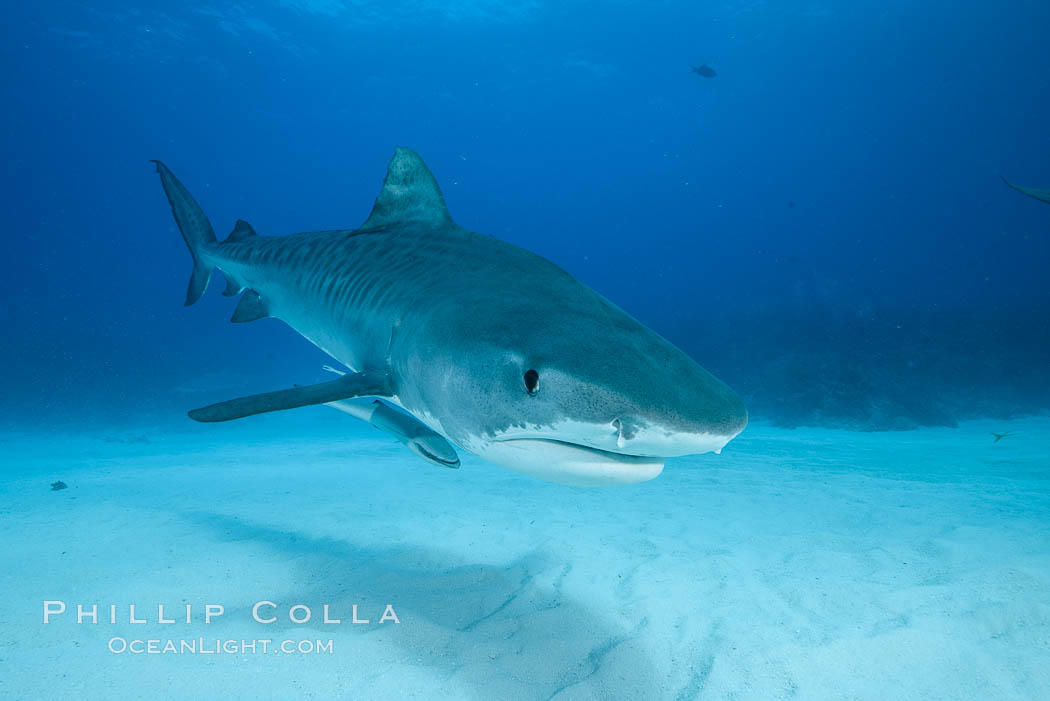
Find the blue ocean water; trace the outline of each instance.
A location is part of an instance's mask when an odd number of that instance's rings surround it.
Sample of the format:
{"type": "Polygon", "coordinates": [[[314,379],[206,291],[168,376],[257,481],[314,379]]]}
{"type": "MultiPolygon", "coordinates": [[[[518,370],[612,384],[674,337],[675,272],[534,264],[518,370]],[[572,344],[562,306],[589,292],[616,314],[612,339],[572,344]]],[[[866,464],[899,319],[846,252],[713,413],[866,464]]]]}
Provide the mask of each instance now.
{"type": "Polygon", "coordinates": [[[1048,182],[1045,118],[1050,100],[1041,41],[1050,19],[1046,3],[831,3],[476,3],[274,2],[248,6],[44,2],[9,8],[3,31],[8,274],[4,418],[52,421],[141,412],[145,392],[151,411],[170,388],[235,364],[252,372],[271,369],[272,361],[314,362],[309,347],[275,323],[230,331],[223,303],[211,295],[200,310],[179,307],[189,264],[147,160],[161,157],[188,182],[221,233],[239,216],[269,235],[359,225],[372,204],[394,145],[413,146],[435,171],[458,222],[545,255],[684,348],[748,397],[753,412],[811,424],[842,418],[872,424],[865,407],[811,408],[795,386],[819,384],[807,356],[785,371],[783,358],[818,348],[835,384],[848,385],[859,358],[872,392],[906,374],[902,392],[959,396],[929,411],[902,411],[904,423],[938,423],[964,417],[979,399],[1001,411],[1043,408],[1046,394],[1048,211],[1002,186],[999,175],[1036,187],[1048,182]],[[710,80],[690,71],[704,62],[718,71],[710,80]]]}
{"type": "MultiPolygon", "coordinates": [[[[191,520],[176,528],[220,534],[224,556],[269,562],[268,577],[289,561],[309,563],[287,589],[320,600],[346,584],[332,569],[371,562],[350,584],[370,595],[392,591],[424,617],[427,633],[402,644],[390,675],[316,693],[384,699],[402,677],[405,696],[494,698],[895,698],[938,698],[938,683],[961,697],[1036,698],[1050,688],[1045,678],[1046,570],[1048,504],[1044,415],[1050,405],[1050,207],[1002,184],[1050,188],[1049,4],[1038,0],[718,2],[574,2],[277,0],[263,3],[49,2],[10,4],[0,29],[6,260],[0,422],[11,448],[4,492],[11,497],[9,557],[27,568],[40,541],[54,558],[81,529],[103,539],[79,542],[77,563],[16,601],[77,596],[78,574],[100,557],[129,579],[139,572],[119,558],[130,532],[154,533],[187,572],[207,572],[200,598],[235,589],[209,559],[148,517],[151,498],[191,520]],[[429,470],[397,505],[352,522],[358,541],[320,525],[295,542],[295,524],[347,518],[321,465],[339,469],[324,436],[352,455],[351,436],[378,466],[394,449],[331,412],[253,423],[259,433],[207,433],[184,417],[186,409],[250,392],[321,379],[326,356],[276,320],[230,326],[231,303],[214,288],[193,308],[182,304],[191,263],[149,159],[165,161],[197,197],[222,239],[240,217],[266,235],[356,227],[367,217],[396,145],[414,148],[434,172],[456,222],[546,256],[684,350],[741,394],[750,410],[752,440],[712,472],[660,477],[662,486],[586,497],[514,476],[448,480],[420,462],[366,480],[374,501],[429,470]],[[812,670],[919,645],[923,660],[956,640],[955,670],[973,661],[966,643],[986,652],[977,667],[994,682],[952,685],[952,666],[881,677],[853,669],[857,685],[812,670]],[[942,612],[974,623],[941,628],[885,592],[884,568],[928,559],[913,583],[972,601],[942,612]],[[140,508],[145,522],[15,497],[47,477],[84,485],[78,506],[94,496],[140,508]],[[753,584],[755,615],[802,632],[763,649],[743,623],[746,602],[723,598],[738,576],[753,584]],[[859,641],[850,638],[848,591],[876,602],[859,641]],[[809,599],[803,576],[808,569],[844,573],[824,601],[809,599]],[[204,492],[177,475],[179,449],[232,470],[193,472],[204,492]],[[308,499],[276,486],[307,454],[308,499]],[[1008,540],[1017,550],[1001,578],[982,579],[967,558],[992,568],[1008,540]],[[1016,453],[988,453],[991,431],[1023,435],[1016,453]],[[238,461],[237,446],[284,460],[255,471],[238,461]],[[825,523],[804,488],[831,479],[825,523]],[[526,631],[520,666],[484,665],[513,654],[512,627],[526,631]],[[721,614],[698,630],[682,624],[712,600],[721,614]],[[572,587],[568,622],[543,617],[572,587]],[[466,608],[439,615],[442,585],[466,608]],[[923,513],[906,495],[925,488],[936,512],[923,513]],[[601,588],[602,558],[616,563],[618,583],[601,588]],[[886,497],[849,510],[848,500],[865,489],[886,497]],[[467,504],[496,526],[498,537],[461,508],[467,504]],[[207,488],[221,494],[229,511],[207,505],[207,488]],[[865,530],[865,522],[885,525],[885,544],[865,530]],[[820,553],[801,552],[812,527],[820,553]],[[748,638],[745,659],[729,653],[748,638]],[[782,495],[780,468],[793,470],[782,495]],[[808,629],[799,610],[821,621],[808,629]]],[[[292,697],[331,672],[321,665],[302,674],[271,666],[261,673],[271,693],[292,697]]],[[[28,676],[35,664],[78,664],[75,649],[58,641],[15,653],[28,676]]],[[[152,581],[131,593],[111,588],[107,601],[181,599],[152,581]]],[[[176,665],[162,667],[183,695],[201,692],[176,665]]],[[[3,619],[31,630],[39,611],[9,608],[3,619]]],[[[17,698],[47,697],[27,676],[10,689],[17,698]]],[[[358,640],[355,653],[382,669],[391,660],[358,640]]],[[[114,661],[90,657],[96,671],[114,661]]]]}

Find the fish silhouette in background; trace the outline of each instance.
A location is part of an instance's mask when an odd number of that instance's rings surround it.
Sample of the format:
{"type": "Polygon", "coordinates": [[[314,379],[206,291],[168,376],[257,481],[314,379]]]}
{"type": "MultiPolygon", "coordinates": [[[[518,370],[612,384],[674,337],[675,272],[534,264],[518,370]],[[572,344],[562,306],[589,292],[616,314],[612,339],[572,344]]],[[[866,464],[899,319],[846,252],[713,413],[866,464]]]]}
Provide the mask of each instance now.
{"type": "Polygon", "coordinates": [[[717,72],[712,68],[706,64],[692,67],[692,72],[704,78],[712,78],[717,76],[717,72]]]}
{"type": "Polygon", "coordinates": [[[1003,177],[1003,182],[1011,188],[1028,196],[1046,203],[1050,203],[1050,189],[1041,189],[1021,187],[1010,182],[1003,177]]]}
{"type": "Polygon", "coordinates": [[[1014,432],[1007,431],[1009,432],[1000,433],[992,432],[992,435],[996,438],[992,443],[997,443],[1004,438],[1016,435],[1014,432]]]}

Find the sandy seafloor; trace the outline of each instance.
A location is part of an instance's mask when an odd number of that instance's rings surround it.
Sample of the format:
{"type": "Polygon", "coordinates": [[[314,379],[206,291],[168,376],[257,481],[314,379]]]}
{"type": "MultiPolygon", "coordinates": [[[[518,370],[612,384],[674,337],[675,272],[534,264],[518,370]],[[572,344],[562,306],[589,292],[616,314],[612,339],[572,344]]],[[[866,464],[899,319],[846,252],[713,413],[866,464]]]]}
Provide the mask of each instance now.
{"type": "Polygon", "coordinates": [[[961,427],[882,433],[775,428],[756,421],[721,454],[672,459],[657,481],[624,487],[572,488],[539,482],[465,456],[460,471],[432,467],[368,426],[321,407],[217,426],[178,421],[167,427],[3,435],[0,610],[0,697],[7,699],[259,698],[586,699],[1050,699],[1050,418],[965,423],[961,427]],[[129,639],[332,639],[333,654],[112,654],[107,642],[118,635],[129,639]],[[120,605],[120,623],[75,624],[73,611],[42,625],[44,599],[90,604],[120,605]],[[156,624],[156,604],[179,608],[191,602],[199,619],[207,602],[223,604],[227,613],[212,624],[156,624]],[[251,621],[250,608],[259,599],[280,603],[281,622],[265,626],[251,621]],[[297,602],[312,606],[314,619],[298,627],[282,617],[297,602]],[[385,603],[392,603],[402,623],[374,624],[385,603]],[[151,621],[143,626],[126,622],[130,602],[151,621]],[[373,624],[346,623],[353,603],[373,624]],[[319,622],[324,602],[343,625],[319,622]],[[1008,429],[1018,433],[994,445],[989,432],[1008,429]],[[66,481],[68,490],[50,492],[54,480],[66,481]]]}

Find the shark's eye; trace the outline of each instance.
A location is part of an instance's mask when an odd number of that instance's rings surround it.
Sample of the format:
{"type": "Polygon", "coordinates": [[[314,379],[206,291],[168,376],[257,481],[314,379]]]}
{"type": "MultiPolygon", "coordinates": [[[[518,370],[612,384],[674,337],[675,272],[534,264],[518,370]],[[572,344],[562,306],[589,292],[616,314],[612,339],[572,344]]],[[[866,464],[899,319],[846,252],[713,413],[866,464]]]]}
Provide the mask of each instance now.
{"type": "Polygon", "coordinates": [[[539,377],[538,372],[532,369],[528,369],[524,375],[524,381],[526,389],[530,395],[535,395],[539,388],[539,377]]]}

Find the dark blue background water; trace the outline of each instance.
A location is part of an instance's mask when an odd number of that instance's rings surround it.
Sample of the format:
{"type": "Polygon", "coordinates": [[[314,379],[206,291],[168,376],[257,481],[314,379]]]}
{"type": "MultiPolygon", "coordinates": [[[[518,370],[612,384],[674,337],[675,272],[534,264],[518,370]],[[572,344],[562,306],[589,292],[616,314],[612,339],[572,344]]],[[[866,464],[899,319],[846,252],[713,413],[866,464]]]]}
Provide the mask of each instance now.
{"type": "Polygon", "coordinates": [[[351,3],[307,0],[246,6],[169,3],[19,3],[6,8],[2,36],[5,268],[2,414],[9,421],[87,421],[132,413],[176,415],[213,390],[258,391],[316,377],[320,354],[277,321],[229,326],[232,304],[213,291],[193,309],[181,307],[190,263],[148,159],[163,158],[197,196],[221,236],[241,216],[264,234],[356,226],[366,218],[395,144],[415,147],[435,172],[457,222],[543,253],[677,343],[747,396],[754,414],[787,423],[839,422],[871,428],[949,422],[973,413],[1038,409],[1048,401],[1050,207],[1003,187],[999,174],[1032,186],[1050,186],[1050,67],[1047,62],[1050,4],[1041,1],[793,3],[351,3]],[[719,71],[712,80],[691,73],[702,62],[719,71]]]}

